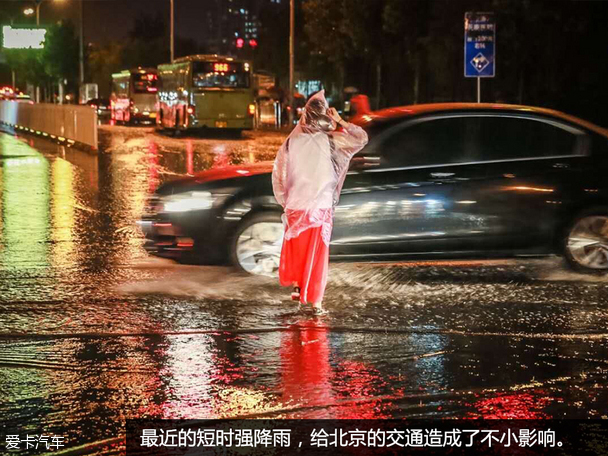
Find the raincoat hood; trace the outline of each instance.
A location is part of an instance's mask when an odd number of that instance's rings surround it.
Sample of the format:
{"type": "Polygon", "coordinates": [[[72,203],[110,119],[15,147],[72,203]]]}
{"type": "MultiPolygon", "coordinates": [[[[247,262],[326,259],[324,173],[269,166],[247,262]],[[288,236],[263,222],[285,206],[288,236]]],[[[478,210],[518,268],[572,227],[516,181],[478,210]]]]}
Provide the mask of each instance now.
{"type": "Polygon", "coordinates": [[[327,114],[329,107],[328,103],[324,95],[324,90],[321,90],[311,97],[306,104],[303,112],[299,121],[299,125],[305,130],[309,132],[320,131],[328,133],[335,130],[337,125],[327,114]]]}

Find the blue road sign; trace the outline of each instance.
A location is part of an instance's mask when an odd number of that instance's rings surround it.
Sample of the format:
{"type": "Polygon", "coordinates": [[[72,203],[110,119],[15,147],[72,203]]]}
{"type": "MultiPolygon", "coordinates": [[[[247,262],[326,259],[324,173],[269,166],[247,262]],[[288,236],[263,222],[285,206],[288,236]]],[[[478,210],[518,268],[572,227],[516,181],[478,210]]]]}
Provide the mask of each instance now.
{"type": "Polygon", "coordinates": [[[465,15],[465,34],[464,49],[465,59],[464,63],[465,73],[465,77],[495,77],[495,37],[496,25],[493,13],[483,13],[467,12],[465,15]]]}

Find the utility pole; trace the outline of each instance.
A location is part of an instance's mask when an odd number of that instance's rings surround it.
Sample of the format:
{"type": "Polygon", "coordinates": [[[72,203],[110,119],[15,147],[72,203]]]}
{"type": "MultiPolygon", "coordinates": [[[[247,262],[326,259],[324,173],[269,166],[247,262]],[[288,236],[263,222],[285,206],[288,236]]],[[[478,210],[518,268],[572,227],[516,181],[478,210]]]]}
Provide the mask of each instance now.
{"type": "Polygon", "coordinates": [[[84,17],[83,8],[84,0],[80,0],[79,10],[80,16],[80,25],[79,56],[79,70],[80,88],[84,83],[84,17]]]}
{"type": "MultiPolygon", "coordinates": [[[[80,41],[79,45],[80,47],[78,59],[79,61],[79,70],[80,84],[78,84],[78,92],[76,95],[78,101],[75,103],[80,103],[81,93],[84,87],[84,0],[80,0],[80,41]]],[[[83,104],[87,102],[85,93],[83,104]]]]}
{"type": "MultiPolygon", "coordinates": [[[[39,14],[42,1],[43,0],[36,0],[36,24],[38,28],[39,26],[40,14],[39,14]]],[[[35,91],[35,102],[38,103],[40,102],[40,87],[36,84],[35,91]]]]}
{"type": "Polygon", "coordinates": [[[295,0],[290,0],[290,28],[289,51],[289,95],[288,99],[289,105],[289,119],[290,129],[293,125],[294,117],[294,89],[294,39],[295,17],[295,6],[294,4],[295,0]]]}
{"type": "Polygon", "coordinates": [[[173,62],[174,60],[174,0],[170,0],[170,61],[173,62]]]}

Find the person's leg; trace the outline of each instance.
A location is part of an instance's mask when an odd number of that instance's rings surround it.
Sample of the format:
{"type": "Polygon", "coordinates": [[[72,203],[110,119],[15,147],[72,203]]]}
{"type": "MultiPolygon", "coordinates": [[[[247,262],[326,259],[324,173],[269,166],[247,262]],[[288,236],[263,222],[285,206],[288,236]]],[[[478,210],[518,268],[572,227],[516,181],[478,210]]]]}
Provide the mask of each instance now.
{"type": "Polygon", "coordinates": [[[322,307],[322,303],[327,281],[329,258],[329,250],[327,245],[323,242],[322,235],[322,227],[310,229],[311,235],[310,243],[309,241],[307,260],[304,269],[301,291],[301,303],[311,303],[313,308],[322,307]]]}
{"type": "Polygon", "coordinates": [[[284,240],[281,255],[279,271],[279,278],[282,286],[292,286],[291,299],[297,301],[301,300],[302,277],[304,276],[304,272],[307,259],[310,242],[310,231],[306,230],[294,238],[284,240]]]}
{"type": "Polygon", "coordinates": [[[296,277],[298,272],[295,270],[294,259],[294,251],[293,244],[292,240],[284,239],[282,246],[279,267],[279,281],[281,286],[288,286],[292,284],[296,277]]]}
{"type": "Polygon", "coordinates": [[[291,299],[295,301],[299,301],[300,299],[301,294],[301,290],[298,284],[298,282],[293,282],[293,290],[291,294],[291,299]]]}

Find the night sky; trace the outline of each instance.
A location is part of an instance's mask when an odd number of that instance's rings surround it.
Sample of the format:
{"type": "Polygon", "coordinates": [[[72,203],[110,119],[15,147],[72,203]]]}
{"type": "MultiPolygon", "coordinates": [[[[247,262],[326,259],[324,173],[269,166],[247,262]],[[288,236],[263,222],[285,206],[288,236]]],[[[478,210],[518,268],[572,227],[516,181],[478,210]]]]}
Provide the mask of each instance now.
{"type": "MultiPolygon", "coordinates": [[[[163,14],[166,20],[167,28],[169,24],[170,0],[84,0],[85,40],[90,43],[103,43],[114,39],[126,37],[134,22],[135,18],[145,12],[154,16],[159,13],[163,14]]],[[[186,38],[191,38],[199,42],[201,24],[199,20],[200,14],[205,8],[206,0],[175,0],[175,13],[176,35],[186,38]]],[[[70,18],[77,26],[79,19],[76,0],[44,0],[40,10],[40,24],[44,25],[58,20],[62,18],[70,18]]],[[[0,8],[7,7],[14,8],[16,3],[22,5],[24,9],[33,3],[21,0],[0,0],[0,8]]],[[[35,19],[31,19],[34,24],[35,19]]]]}

